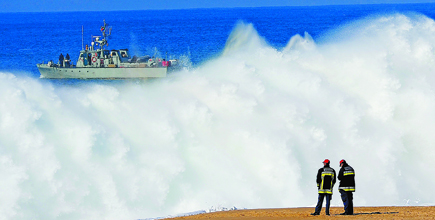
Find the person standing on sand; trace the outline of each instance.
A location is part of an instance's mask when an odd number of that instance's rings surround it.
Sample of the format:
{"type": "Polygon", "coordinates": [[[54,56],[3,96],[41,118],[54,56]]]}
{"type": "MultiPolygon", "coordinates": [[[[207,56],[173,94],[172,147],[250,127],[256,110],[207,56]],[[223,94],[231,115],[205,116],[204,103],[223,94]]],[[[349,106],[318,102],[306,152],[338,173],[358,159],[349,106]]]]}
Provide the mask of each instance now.
{"type": "Polygon", "coordinates": [[[353,168],[347,164],[347,163],[343,158],[340,162],[340,166],[341,168],[338,175],[338,179],[340,180],[339,189],[338,187],[344,206],[344,208],[345,212],[340,214],[341,215],[353,215],[353,192],[355,192],[355,172],[353,168]]]}
{"type": "Polygon", "coordinates": [[[327,158],[323,162],[324,167],[320,168],[318,171],[316,180],[318,189],[318,202],[316,206],[315,211],[314,213],[311,213],[311,215],[320,215],[320,214],[322,207],[324,198],[326,197],[326,209],[325,211],[326,215],[330,215],[329,211],[330,205],[330,201],[332,198],[333,187],[336,181],[336,174],[334,169],[330,167],[330,162],[327,158]]]}

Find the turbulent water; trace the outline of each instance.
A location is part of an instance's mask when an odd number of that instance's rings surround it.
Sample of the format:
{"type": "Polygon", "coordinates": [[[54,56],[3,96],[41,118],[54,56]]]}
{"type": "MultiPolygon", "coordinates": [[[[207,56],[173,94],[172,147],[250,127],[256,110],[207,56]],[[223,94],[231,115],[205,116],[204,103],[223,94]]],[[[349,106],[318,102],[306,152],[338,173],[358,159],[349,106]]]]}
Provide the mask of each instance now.
{"type": "MultiPolygon", "coordinates": [[[[234,26],[221,54],[199,65],[170,74],[167,78],[144,81],[99,82],[64,84],[6,71],[0,74],[0,219],[136,219],[171,215],[206,209],[211,207],[268,208],[313,206],[317,201],[316,174],[326,157],[338,173],[338,160],[345,158],[356,172],[355,206],[420,205],[433,205],[435,179],[431,172],[435,164],[435,115],[435,21],[423,15],[395,13],[364,18],[330,30],[316,41],[309,34],[288,36],[288,43],[282,48],[271,46],[257,31],[252,23],[240,22],[234,26]]],[[[342,205],[336,188],[331,205],[342,205]]]]}

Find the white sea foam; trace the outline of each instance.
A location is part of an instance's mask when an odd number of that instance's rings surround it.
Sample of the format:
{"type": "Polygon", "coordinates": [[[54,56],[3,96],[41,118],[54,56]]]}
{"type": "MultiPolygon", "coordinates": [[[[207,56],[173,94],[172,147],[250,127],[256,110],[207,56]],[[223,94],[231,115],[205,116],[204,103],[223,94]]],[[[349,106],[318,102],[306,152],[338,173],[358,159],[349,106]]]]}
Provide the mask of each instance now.
{"type": "MultiPolygon", "coordinates": [[[[41,80],[0,72],[0,219],[140,219],[205,210],[210,207],[229,207],[258,208],[311,206],[317,202],[315,175],[324,158],[329,158],[338,173],[338,160],[344,158],[355,168],[357,185],[354,202],[356,206],[433,204],[435,179],[431,173],[435,163],[435,114],[435,54],[435,22],[425,16],[396,14],[361,20],[328,34],[329,38],[318,44],[308,35],[291,37],[287,47],[276,49],[267,45],[267,40],[258,35],[252,25],[241,23],[235,27],[221,56],[194,69],[177,72],[164,79],[149,80],[142,83],[87,83],[62,86],[41,80]]],[[[342,205],[336,189],[332,205],[342,205]]]]}

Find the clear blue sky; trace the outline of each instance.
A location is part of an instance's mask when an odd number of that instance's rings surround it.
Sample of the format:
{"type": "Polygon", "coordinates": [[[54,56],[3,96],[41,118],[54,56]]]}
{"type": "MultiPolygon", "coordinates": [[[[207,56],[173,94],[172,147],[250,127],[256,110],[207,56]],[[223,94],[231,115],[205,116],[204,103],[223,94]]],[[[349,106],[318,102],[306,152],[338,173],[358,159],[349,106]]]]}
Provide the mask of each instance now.
{"type": "Polygon", "coordinates": [[[65,11],[106,11],[129,10],[150,10],[177,9],[196,8],[237,7],[256,7],[279,6],[305,6],[328,5],[363,4],[391,4],[414,3],[435,3],[435,0],[163,0],[79,0],[0,0],[0,12],[42,12],[65,11]]]}

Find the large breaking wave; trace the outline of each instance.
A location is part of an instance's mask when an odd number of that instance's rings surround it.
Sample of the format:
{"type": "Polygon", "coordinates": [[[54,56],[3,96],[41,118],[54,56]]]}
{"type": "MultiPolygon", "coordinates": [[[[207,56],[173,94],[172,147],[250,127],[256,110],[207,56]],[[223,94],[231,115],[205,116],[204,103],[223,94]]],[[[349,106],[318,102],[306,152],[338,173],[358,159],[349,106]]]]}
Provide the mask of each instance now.
{"type": "MultiPolygon", "coordinates": [[[[338,160],[344,158],[355,168],[357,185],[354,206],[417,205],[433,204],[434,193],[430,190],[435,183],[435,177],[430,174],[435,164],[435,92],[435,21],[422,15],[396,14],[365,19],[332,31],[319,43],[315,43],[309,34],[293,36],[285,48],[272,48],[256,31],[252,24],[239,23],[234,29],[221,56],[194,69],[179,71],[166,78],[142,82],[102,83],[96,82],[61,85],[38,79],[0,73],[0,177],[0,219],[133,219],[162,216],[206,209],[213,206],[247,208],[294,207],[312,206],[317,202],[315,176],[324,158],[329,158],[338,172],[338,160]]],[[[332,205],[342,205],[336,188],[332,205]]]]}

